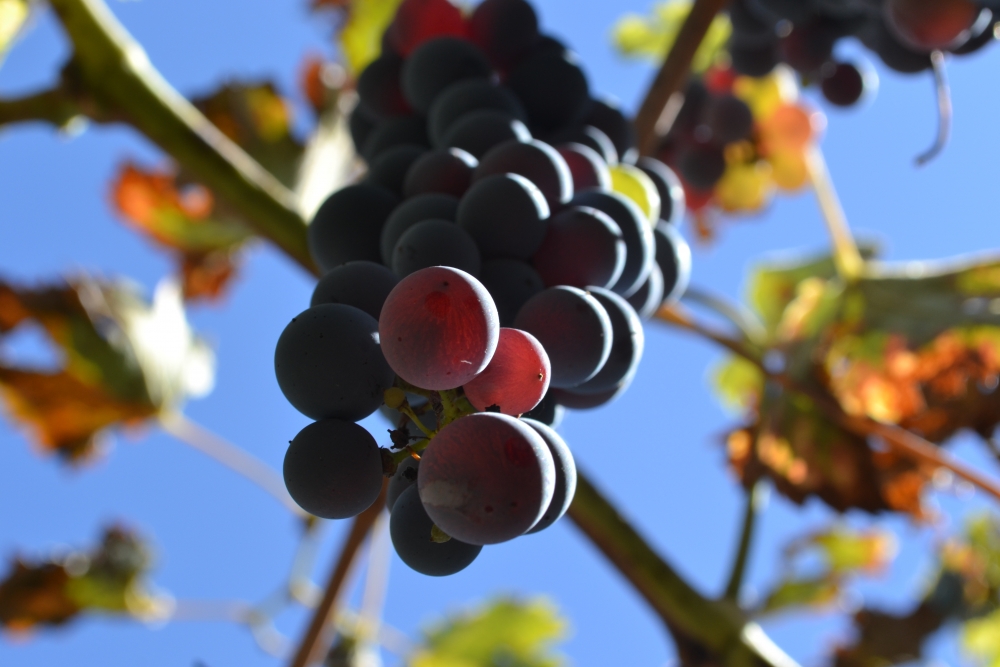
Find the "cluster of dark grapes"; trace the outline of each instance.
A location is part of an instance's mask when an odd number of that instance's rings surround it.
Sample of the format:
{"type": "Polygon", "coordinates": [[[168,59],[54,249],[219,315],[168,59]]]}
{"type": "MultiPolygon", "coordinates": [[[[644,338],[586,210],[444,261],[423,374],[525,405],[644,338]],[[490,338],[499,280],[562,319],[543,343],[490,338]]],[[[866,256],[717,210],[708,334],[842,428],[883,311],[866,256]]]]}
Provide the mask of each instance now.
{"type": "Polygon", "coordinates": [[[856,65],[838,61],[833,54],[835,43],[844,37],[855,37],[882,60],[886,66],[898,72],[913,73],[932,67],[931,53],[938,50],[960,55],[973,53],[992,41],[1000,3],[995,0],[734,0],[729,11],[734,29],[728,47],[733,67],[738,73],[757,77],[766,75],[780,62],[785,62],[808,79],[818,82],[825,98],[835,105],[849,106],[861,99],[866,80],[856,65]]]}
{"type": "Polygon", "coordinates": [[[536,14],[526,0],[483,0],[467,18],[447,0],[404,0],[383,40],[383,52],[357,78],[359,102],[349,121],[358,152],[370,165],[365,180],[330,194],[309,225],[310,251],[324,274],[315,289],[310,308],[292,320],[278,340],[274,363],[279,386],[291,405],[315,421],[292,439],[283,466],[288,493],[308,512],[328,519],[353,516],[375,503],[387,474],[391,540],[403,561],[425,575],[449,575],[469,565],[483,547],[548,527],[567,510],[575,488],[575,466],[569,449],[554,429],[563,408],[596,408],[621,394],[633,380],[644,347],[642,321],[684,291],[690,270],[690,250],[676,228],[684,210],[683,190],[673,171],[654,159],[638,159],[629,122],[615,106],[591,98],[586,78],[572,54],[555,40],[539,34],[536,14]],[[381,449],[357,421],[380,409],[393,420],[392,449],[381,449]],[[626,196],[614,190],[614,170],[637,193],[626,196]]]}

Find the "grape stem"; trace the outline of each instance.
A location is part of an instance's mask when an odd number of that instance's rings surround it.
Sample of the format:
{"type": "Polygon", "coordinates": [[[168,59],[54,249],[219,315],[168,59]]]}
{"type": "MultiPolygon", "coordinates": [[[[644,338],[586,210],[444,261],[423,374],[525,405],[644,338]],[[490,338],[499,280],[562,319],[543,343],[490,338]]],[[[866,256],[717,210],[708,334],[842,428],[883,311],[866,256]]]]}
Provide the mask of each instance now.
{"type": "Polygon", "coordinates": [[[322,598],[315,609],[308,627],[297,647],[288,667],[307,667],[317,661],[318,655],[324,644],[323,639],[329,622],[357,553],[384,508],[387,484],[388,480],[384,480],[381,493],[373,505],[354,518],[344,542],[336,558],[322,598]]]}
{"type": "Polygon", "coordinates": [[[87,99],[93,104],[81,105],[80,110],[95,121],[119,120],[129,123],[175,159],[198,180],[227,201],[261,235],[269,239],[310,272],[319,274],[308,250],[305,224],[295,195],[208,120],[205,116],[166,82],[150,62],[145,52],[117,20],[103,0],[48,0],[74,46],[73,58],[63,73],[70,89],[87,91],[87,99]]]}
{"type": "Polygon", "coordinates": [[[821,149],[815,143],[806,151],[806,158],[809,175],[826,227],[831,239],[834,263],[841,278],[848,283],[852,283],[862,276],[865,269],[865,263],[851,231],[828,169],[821,149]]]}
{"type": "Polygon", "coordinates": [[[728,0],[695,0],[690,12],[681,27],[673,44],[651,84],[633,122],[636,131],[638,148],[644,156],[655,153],[659,137],[669,131],[680,105],[670,100],[676,95],[681,95],[681,89],[689,73],[692,61],[716,15],[728,4],[728,0]]]}
{"type": "Polygon", "coordinates": [[[210,457],[253,483],[276,499],[295,515],[305,518],[311,516],[299,507],[289,495],[282,478],[277,472],[256,457],[189,419],[180,412],[169,412],[160,416],[159,424],[162,429],[180,442],[184,443],[210,457]]]}
{"type": "Polygon", "coordinates": [[[917,166],[923,166],[940,154],[947,144],[950,134],[953,112],[950,90],[947,78],[944,54],[939,50],[935,50],[930,55],[938,112],[938,126],[935,140],[930,148],[916,157],[915,162],[917,166]]]}
{"type": "Polygon", "coordinates": [[[830,419],[846,430],[863,438],[874,436],[881,438],[889,448],[917,463],[947,470],[977,487],[995,499],[1000,501],[1000,484],[961,463],[927,440],[899,426],[878,422],[868,417],[847,414],[835,399],[823,393],[798,383],[786,374],[768,370],[761,355],[742,342],[731,338],[695,321],[676,306],[660,308],[656,316],[666,323],[712,341],[754,364],[768,378],[787,390],[807,398],[830,419]]]}
{"type": "Polygon", "coordinates": [[[744,512],[737,552],[731,569],[731,573],[724,592],[723,598],[737,604],[742,587],[749,558],[757,515],[766,503],[767,492],[762,482],[758,480],[746,492],[744,512]]]}

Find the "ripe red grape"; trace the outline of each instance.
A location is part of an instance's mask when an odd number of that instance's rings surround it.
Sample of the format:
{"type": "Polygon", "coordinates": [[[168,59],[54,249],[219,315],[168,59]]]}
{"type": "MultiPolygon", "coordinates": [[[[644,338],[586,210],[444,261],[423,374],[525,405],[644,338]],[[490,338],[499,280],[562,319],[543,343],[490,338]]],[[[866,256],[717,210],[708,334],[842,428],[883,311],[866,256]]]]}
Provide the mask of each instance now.
{"type": "Polygon", "coordinates": [[[382,310],[379,327],[385,359],[400,377],[418,387],[435,390],[453,389],[466,383],[483,370],[491,359],[498,343],[499,325],[496,308],[485,287],[469,274],[456,269],[445,267],[429,267],[413,273],[402,279],[389,295],[382,310]]]}
{"type": "Polygon", "coordinates": [[[335,268],[323,276],[314,289],[310,305],[315,306],[325,303],[338,303],[356,307],[367,313],[377,321],[386,298],[398,282],[398,278],[388,269],[380,264],[367,261],[354,261],[335,268]]]}
{"type": "Polygon", "coordinates": [[[929,52],[936,49],[943,49],[960,45],[969,37],[970,31],[980,14],[980,7],[971,0],[885,0],[884,9],[887,27],[905,44],[918,51],[929,52]]]}
{"type": "Polygon", "coordinates": [[[594,377],[572,389],[573,393],[590,394],[599,394],[617,387],[636,372],[644,350],[644,332],[638,315],[629,303],[622,297],[606,289],[591,287],[587,290],[604,308],[608,314],[612,328],[612,342],[609,357],[601,369],[594,377]]]}
{"type": "Polygon", "coordinates": [[[446,0],[404,0],[397,9],[395,18],[386,33],[385,40],[394,51],[403,56],[408,56],[419,46],[430,39],[444,35],[460,37],[467,35],[467,26],[460,8],[446,0]]]}
{"type": "Polygon", "coordinates": [[[398,276],[403,277],[425,268],[437,266],[447,266],[462,270],[473,276],[478,275],[481,265],[480,253],[472,237],[464,230],[451,221],[431,219],[419,222],[408,229],[400,238],[393,251],[392,270],[398,276]]]}
{"type": "Polygon", "coordinates": [[[578,191],[591,188],[606,190],[611,188],[611,176],[606,161],[594,149],[579,143],[572,142],[561,144],[556,147],[570,169],[574,191],[578,191]]]}
{"type": "Polygon", "coordinates": [[[513,63],[530,50],[539,39],[537,15],[530,3],[525,0],[483,0],[473,12],[469,20],[469,29],[472,40],[480,46],[494,64],[500,67],[505,67],[513,63]]]}
{"type": "Polygon", "coordinates": [[[577,476],[574,458],[569,448],[563,439],[553,428],[546,424],[536,420],[522,418],[523,422],[527,424],[541,436],[553,457],[555,466],[555,486],[552,500],[539,522],[527,532],[536,533],[548,527],[564,515],[568,509],[575,495],[577,476]]]}
{"type": "Polygon", "coordinates": [[[403,202],[390,214],[381,230],[380,237],[380,255],[383,263],[388,266],[392,264],[392,253],[398,240],[409,227],[423,220],[432,219],[456,220],[459,201],[455,197],[438,193],[430,193],[416,196],[403,202]]]}
{"type": "Polygon", "coordinates": [[[457,419],[440,430],[423,453],[418,475],[419,496],[430,518],[439,528],[452,537],[471,544],[494,544],[515,538],[535,525],[549,505],[554,494],[555,474],[553,458],[542,438],[531,428],[513,417],[497,413],[477,413],[457,419]]]}
{"type": "Polygon", "coordinates": [[[474,183],[460,202],[458,212],[458,224],[472,235],[485,258],[501,258],[528,259],[538,250],[545,236],[549,208],[541,191],[527,179],[515,174],[492,175],[474,183]]]}
{"type": "Polygon", "coordinates": [[[616,192],[604,192],[591,190],[576,194],[572,203],[578,206],[593,207],[607,214],[620,227],[626,248],[626,261],[621,276],[611,288],[618,293],[627,296],[637,291],[648,275],[655,260],[655,243],[651,226],[638,206],[630,199],[616,192]]]}
{"type": "Polygon", "coordinates": [[[345,187],[329,196],[316,212],[308,229],[309,252],[324,274],[337,266],[355,260],[380,261],[379,238],[381,227],[397,203],[398,199],[382,186],[362,183],[345,187]]]}
{"type": "Polygon", "coordinates": [[[464,386],[465,396],[477,410],[484,411],[496,405],[503,414],[515,416],[528,412],[537,405],[548,390],[551,370],[549,359],[543,347],[536,338],[526,332],[510,328],[501,328],[498,345],[491,361],[483,371],[464,386]]]}
{"type": "Polygon", "coordinates": [[[565,160],[551,145],[535,140],[524,141],[512,140],[495,146],[483,155],[474,173],[474,181],[479,181],[492,175],[517,174],[525,177],[541,190],[551,210],[569,201],[573,195],[573,183],[571,174],[565,160]]]}
{"type": "Polygon", "coordinates": [[[459,148],[450,148],[429,152],[416,159],[405,176],[402,191],[406,198],[429,193],[440,193],[460,197],[466,192],[471,184],[473,172],[478,163],[477,159],[466,151],[459,148]]]}
{"type": "Polygon", "coordinates": [[[606,287],[615,284],[625,267],[626,249],[621,230],[609,216],[598,209],[580,206],[573,206],[550,218],[546,235],[541,246],[532,259],[535,268],[546,286],[567,285],[582,288],[592,285],[606,287]]]}

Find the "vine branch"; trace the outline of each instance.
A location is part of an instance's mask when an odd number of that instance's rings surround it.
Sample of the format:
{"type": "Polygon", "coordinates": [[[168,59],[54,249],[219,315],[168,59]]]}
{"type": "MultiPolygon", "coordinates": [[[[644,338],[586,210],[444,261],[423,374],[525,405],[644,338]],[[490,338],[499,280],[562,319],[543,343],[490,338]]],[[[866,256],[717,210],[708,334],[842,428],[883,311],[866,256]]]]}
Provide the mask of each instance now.
{"type": "Polygon", "coordinates": [[[82,111],[74,98],[60,86],[17,98],[0,98],[0,127],[21,122],[40,121],[49,123],[57,127],[64,127],[75,117],[81,115],[82,111]]]}
{"type": "Polygon", "coordinates": [[[826,227],[831,239],[834,261],[839,275],[848,283],[853,282],[861,276],[864,270],[864,261],[851,231],[836,191],[822,152],[818,145],[814,145],[807,151],[806,158],[809,175],[826,227]]]}
{"type": "Polygon", "coordinates": [[[656,317],[667,323],[714,342],[752,363],[767,377],[787,390],[810,399],[827,417],[845,429],[861,437],[879,436],[893,450],[918,463],[949,470],[958,477],[969,482],[997,500],[1000,500],[1000,484],[961,463],[927,440],[899,426],[878,422],[865,416],[849,415],[833,398],[797,382],[784,373],[778,373],[768,370],[760,355],[740,341],[734,340],[697,322],[679,310],[676,306],[661,308],[656,317]]]}
{"type": "Polygon", "coordinates": [[[71,78],[72,88],[87,91],[95,106],[86,112],[95,120],[120,119],[136,128],[242,214],[258,233],[273,242],[299,264],[315,274],[316,269],[308,250],[304,222],[295,195],[217,128],[197,109],[166,82],[150,62],[145,52],[117,20],[102,0],[49,0],[74,46],[74,56],[63,75],[71,78]]]}
{"type": "Polygon", "coordinates": [[[668,105],[673,95],[679,92],[690,70],[691,63],[715,16],[728,4],[728,0],[695,0],[690,12],[682,25],[672,46],[649,88],[633,122],[636,131],[638,148],[642,154],[648,155],[655,151],[657,139],[668,130],[674,118],[661,118],[671,108],[678,105],[668,105]]]}
{"type": "Polygon", "coordinates": [[[767,493],[761,482],[757,481],[746,493],[743,518],[737,551],[728,581],[723,595],[724,599],[737,604],[748,563],[751,545],[758,513],[767,493]]]}
{"type": "Polygon", "coordinates": [[[307,667],[315,661],[321,648],[324,631],[331,617],[352,564],[365,538],[371,530],[384,506],[387,483],[387,479],[383,484],[382,491],[373,505],[353,519],[351,526],[334,564],[322,598],[313,613],[312,619],[295,652],[289,667],[307,667]]]}

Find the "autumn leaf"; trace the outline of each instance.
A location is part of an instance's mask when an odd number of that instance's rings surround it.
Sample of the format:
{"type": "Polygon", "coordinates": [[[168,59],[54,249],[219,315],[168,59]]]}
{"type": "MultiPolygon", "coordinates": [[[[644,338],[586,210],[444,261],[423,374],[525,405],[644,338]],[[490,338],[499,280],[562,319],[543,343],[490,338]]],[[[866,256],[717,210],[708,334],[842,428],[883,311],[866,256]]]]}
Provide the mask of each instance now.
{"type": "Polygon", "coordinates": [[[148,548],[136,534],[122,527],[111,527],[105,531],[100,544],[89,552],[74,552],[63,557],[39,561],[15,559],[0,584],[0,626],[10,632],[23,633],[40,626],[60,626],[76,618],[82,613],[91,612],[147,618],[163,616],[167,608],[166,603],[149,592],[144,579],[151,562],[148,548]]]}
{"type": "Polygon", "coordinates": [[[525,601],[501,599],[473,612],[455,616],[427,632],[424,646],[418,649],[408,663],[409,667],[500,667],[504,665],[516,665],[520,667],[556,667],[565,663],[563,659],[551,652],[551,643],[564,637],[567,629],[566,623],[549,603],[543,600],[525,601]]]}
{"type": "Polygon", "coordinates": [[[402,0],[351,0],[346,20],[338,34],[338,45],[344,56],[348,70],[356,78],[366,66],[380,55],[382,35],[391,23],[402,0]]]}
{"type": "Polygon", "coordinates": [[[140,424],[166,410],[175,409],[186,397],[203,395],[211,389],[214,372],[214,357],[207,345],[193,334],[186,320],[178,287],[169,281],[159,285],[152,303],[145,302],[133,284],[79,277],[69,281],[36,288],[23,288],[0,282],[0,342],[19,326],[38,324],[63,356],[63,368],[52,373],[11,365],[0,356],[0,392],[10,417],[31,430],[38,445],[70,462],[82,461],[96,453],[99,438],[108,428],[140,424]]]}
{"type": "Polygon", "coordinates": [[[190,300],[219,298],[236,273],[242,248],[252,236],[250,229],[236,218],[219,209],[211,192],[204,187],[196,185],[181,187],[174,173],[145,170],[131,163],[125,163],[111,187],[114,206],[128,225],[175,254],[185,299],[190,300]]]}
{"type": "MultiPolygon", "coordinates": [[[[829,256],[803,261],[762,266],[751,276],[748,301],[767,334],[761,344],[796,384],[837,402],[847,414],[862,416],[907,428],[938,444],[965,428],[988,437],[1000,419],[1000,392],[995,392],[1000,371],[1000,259],[986,258],[935,263],[913,262],[899,265],[870,262],[867,274],[849,286],[839,279],[829,256]]],[[[841,428],[807,398],[765,381],[764,375],[745,362],[729,360],[715,373],[715,390],[725,404],[742,408],[750,422],[727,437],[730,463],[747,485],[767,475],[782,493],[799,503],[816,495],[836,509],[894,510],[926,518],[922,491],[934,472],[896,454],[875,449],[866,437],[841,428]]]]}

